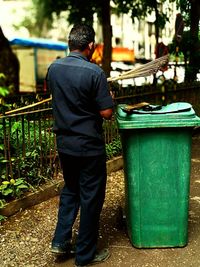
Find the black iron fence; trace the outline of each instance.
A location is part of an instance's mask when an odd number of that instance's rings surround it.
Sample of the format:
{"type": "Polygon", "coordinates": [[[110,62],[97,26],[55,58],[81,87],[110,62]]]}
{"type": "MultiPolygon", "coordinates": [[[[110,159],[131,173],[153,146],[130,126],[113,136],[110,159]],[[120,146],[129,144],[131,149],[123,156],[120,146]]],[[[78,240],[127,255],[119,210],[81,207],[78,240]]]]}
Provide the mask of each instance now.
{"type": "Polygon", "coordinates": [[[167,80],[162,83],[156,86],[150,85],[146,85],[138,87],[139,86],[118,87],[114,87],[113,89],[115,93],[115,98],[116,104],[123,103],[133,104],[141,102],[147,102],[153,104],[165,105],[170,103],[177,102],[186,102],[191,103],[195,110],[198,115],[200,115],[200,82],[195,82],[192,84],[179,84],[171,80],[167,80]]]}
{"type": "MultiPolygon", "coordinates": [[[[8,114],[0,117],[0,180],[6,180],[22,178],[26,180],[29,184],[36,185],[50,178],[56,177],[59,170],[59,163],[57,155],[55,135],[53,131],[53,127],[52,108],[42,108],[40,109],[26,112],[22,112],[15,114],[8,114]]],[[[118,137],[118,131],[115,119],[109,121],[104,121],[105,143],[109,144],[118,137]]]]}
{"type": "Polygon", "coordinates": [[[56,170],[56,156],[55,137],[52,131],[52,123],[51,108],[34,111],[30,111],[13,115],[8,115],[1,117],[0,122],[1,131],[0,132],[0,143],[1,147],[0,154],[0,162],[1,166],[0,171],[0,177],[5,179],[11,179],[24,178],[31,184],[39,184],[48,177],[52,177],[56,170]]]}
{"type": "MultiPolygon", "coordinates": [[[[50,106],[50,102],[48,99],[41,102],[39,108],[33,104],[27,113],[23,107],[14,112],[10,111],[5,114],[0,116],[0,181],[21,178],[25,179],[31,184],[39,184],[46,179],[56,177],[59,170],[59,163],[56,150],[55,136],[52,130],[53,125],[52,110],[50,106]]],[[[173,102],[184,101],[192,104],[197,114],[200,114],[200,86],[198,82],[196,85],[191,86],[187,85],[183,86],[178,85],[169,87],[167,84],[163,84],[155,89],[151,86],[148,86],[139,88],[134,87],[118,88],[115,91],[115,101],[116,105],[120,103],[137,103],[145,101],[154,104],[164,104],[173,102]]],[[[119,139],[119,135],[115,118],[110,121],[104,121],[105,143],[109,144],[119,139]]]]}

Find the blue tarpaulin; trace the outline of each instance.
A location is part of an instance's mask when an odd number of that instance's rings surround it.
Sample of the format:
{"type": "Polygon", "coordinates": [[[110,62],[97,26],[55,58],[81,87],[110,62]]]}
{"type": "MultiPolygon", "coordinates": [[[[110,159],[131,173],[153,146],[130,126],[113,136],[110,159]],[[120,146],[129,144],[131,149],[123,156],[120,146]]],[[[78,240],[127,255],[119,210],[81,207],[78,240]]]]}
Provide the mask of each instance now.
{"type": "Polygon", "coordinates": [[[15,39],[10,40],[10,45],[16,45],[28,47],[34,47],[47,49],[58,50],[66,50],[68,47],[66,43],[65,42],[50,40],[52,39],[36,38],[13,38],[15,39]]]}

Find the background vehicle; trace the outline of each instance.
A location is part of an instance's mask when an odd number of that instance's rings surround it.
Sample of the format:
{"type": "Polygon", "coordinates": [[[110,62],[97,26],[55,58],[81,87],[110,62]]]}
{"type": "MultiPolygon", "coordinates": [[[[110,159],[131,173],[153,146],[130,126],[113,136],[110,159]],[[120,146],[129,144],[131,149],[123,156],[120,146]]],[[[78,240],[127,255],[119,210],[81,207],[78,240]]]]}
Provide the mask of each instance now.
{"type": "Polygon", "coordinates": [[[17,55],[20,65],[20,93],[33,92],[39,92],[45,89],[44,86],[44,81],[48,67],[56,58],[63,57],[67,54],[68,47],[66,43],[58,41],[54,41],[49,39],[35,38],[17,38],[10,40],[10,44],[14,53],[17,55]]]}

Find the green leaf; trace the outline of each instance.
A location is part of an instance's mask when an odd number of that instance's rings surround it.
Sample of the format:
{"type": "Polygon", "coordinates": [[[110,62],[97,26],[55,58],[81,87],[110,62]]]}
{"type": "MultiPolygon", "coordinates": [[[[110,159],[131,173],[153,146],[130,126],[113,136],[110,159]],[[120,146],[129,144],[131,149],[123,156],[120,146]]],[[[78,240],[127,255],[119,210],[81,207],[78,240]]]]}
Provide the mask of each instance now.
{"type": "Polygon", "coordinates": [[[0,95],[4,97],[9,94],[9,90],[7,88],[3,87],[0,86],[0,95]]]}
{"type": "Polygon", "coordinates": [[[4,73],[0,73],[0,79],[5,79],[6,77],[4,73]]]}
{"type": "Polygon", "coordinates": [[[4,144],[0,144],[0,150],[4,150],[4,144]]]}
{"type": "Polygon", "coordinates": [[[29,187],[27,185],[23,184],[20,185],[16,188],[21,189],[27,189],[29,187]]]}
{"type": "MultiPolygon", "coordinates": [[[[6,217],[2,215],[0,215],[0,222],[3,221],[5,221],[7,217],[6,217]]],[[[0,207],[1,207],[1,206],[0,205],[0,207]]]]}
{"type": "Polygon", "coordinates": [[[4,196],[6,196],[13,193],[13,190],[11,188],[7,188],[9,189],[6,189],[2,192],[4,196]]]}
{"type": "Polygon", "coordinates": [[[8,160],[4,160],[6,159],[2,160],[1,159],[1,163],[6,163],[10,161],[8,160]]]}
{"type": "Polygon", "coordinates": [[[16,180],[15,185],[16,186],[20,185],[20,184],[24,183],[24,180],[20,178],[16,180]]]}
{"type": "MultiPolygon", "coordinates": [[[[5,206],[6,202],[4,199],[0,199],[0,209],[1,209],[5,206]]],[[[0,216],[2,216],[1,214],[0,216]]],[[[1,219],[0,218],[0,220],[1,220],[1,219]]]]}
{"type": "Polygon", "coordinates": [[[21,126],[21,122],[15,122],[12,126],[11,132],[12,134],[16,132],[17,130],[21,130],[22,124],[21,126]]]}
{"type": "Polygon", "coordinates": [[[11,183],[8,181],[3,181],[2,184],[5,185],[7,185],[11,183]]]}
{"type": "Polygon", "coordinates": [[[26,152],[26,157],[32,156],[30,155],[33,153],[29,152],[26,152]]]}

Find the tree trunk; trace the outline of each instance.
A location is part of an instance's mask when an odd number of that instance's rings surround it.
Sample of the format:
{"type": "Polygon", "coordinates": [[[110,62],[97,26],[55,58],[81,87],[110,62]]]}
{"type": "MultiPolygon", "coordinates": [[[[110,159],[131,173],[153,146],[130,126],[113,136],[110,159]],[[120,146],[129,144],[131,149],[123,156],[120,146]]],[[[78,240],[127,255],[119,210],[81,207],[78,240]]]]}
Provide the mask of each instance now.
{"type": "Polygon", "coordinates": [[[0,86],[4,86],[8,88],[11,94],[12,93],[18,93],[19,91],[19,62],[16,55],[13,52],[6,37],[5,37],[1,28],[0,26],[0,73],[2,73],[5,75],[5,79],[4,81],[0,81],[0,86]]]}
{"type": "Polygon", "coordinates": [[[158,8],[157,1],[155,1],[155,14],[156,18],[155,23],[155,33],[156,45],[158,45],[159,41],[159,13],[158,8]]]}
{"type": "MultiPolygon", "coordinates": [[[[155,32],[156,46],[157,48],[159,41],[159,13],[158,8],[157,1],[155,1],[155,14],[156,18],[155,23],[155,32]]],[[[156,74],[154,74],[153,77],[153,85],[156,86],[157,82],[156,74]]]]}
{"type": "Polygon", "coordinates": [[[110,17],[110,1],[108,0],[102,0],[102,11],[101,9],[102,15],[102,22],[103,38],[104,44],[103,48],[103,52],[102,67],[108,78],[110,75],[111,68],[112,50],[112,29],[110,17]]]}
{"type": "Polygon", "coordinates": [[[198,0],[191,0],[191,15],[190,13],[191,19],[190,33],[191,39],[191,48],[190,53],[189,70],[190,70],[188,74],[187,80],[193,81],[196,80],[198,71],[199,71],[200,65],[200,47],[199,34],[199,30],[200,10],[200,1],[198,0]]]}

